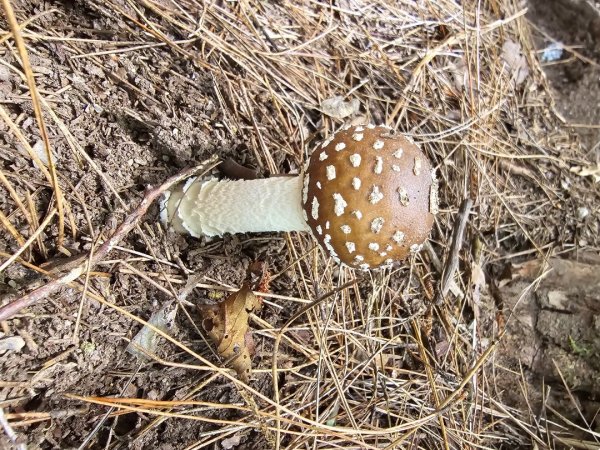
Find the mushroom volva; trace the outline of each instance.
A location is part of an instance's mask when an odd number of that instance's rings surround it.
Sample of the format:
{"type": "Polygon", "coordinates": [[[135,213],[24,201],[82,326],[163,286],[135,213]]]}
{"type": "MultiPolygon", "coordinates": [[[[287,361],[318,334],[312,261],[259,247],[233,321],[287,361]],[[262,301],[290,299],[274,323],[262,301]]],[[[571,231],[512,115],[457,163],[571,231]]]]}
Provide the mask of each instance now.
{"type": "Polygon", "coordinates": [[[228,233],[279,231],[310,231],[322,248],[337,261],[353,268],[371,269],[390,265],[419,250],[430,233],[438,207],[438,186],[434,171],[428,159],[415,143],[385,126],[345,126],[313,151],[301,176],[246,180],[189,179],[186,184],[166,194],[162,204],[161,218],[175,230],[195,236],[218,236],[228,233]]]}

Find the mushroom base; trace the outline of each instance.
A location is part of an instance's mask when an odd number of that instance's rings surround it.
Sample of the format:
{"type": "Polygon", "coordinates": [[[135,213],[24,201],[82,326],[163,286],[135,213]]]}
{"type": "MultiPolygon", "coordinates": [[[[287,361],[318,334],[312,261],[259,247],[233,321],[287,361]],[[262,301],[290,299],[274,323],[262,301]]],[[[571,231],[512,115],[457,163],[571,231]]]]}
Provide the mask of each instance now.
{"type": "Polygon", "coordinates": [[[210,179],[206,180],[190,179],[184,186],[167,193],[162,203],[161,220],[175,230],[182,233],[187,232],[195,237],[206,236],[220,236],[226,233],[308,231],[308,227],[301,208],[302,176],[291,177],[282,176],[265,179],[251,180],[224,180],[210,179]]]}

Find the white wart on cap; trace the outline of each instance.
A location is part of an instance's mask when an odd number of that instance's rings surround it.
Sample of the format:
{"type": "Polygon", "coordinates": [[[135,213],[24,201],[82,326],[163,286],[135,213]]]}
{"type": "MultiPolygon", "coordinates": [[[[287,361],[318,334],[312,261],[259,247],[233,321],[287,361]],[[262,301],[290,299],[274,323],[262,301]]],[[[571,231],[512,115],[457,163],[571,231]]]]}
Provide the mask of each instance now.
{"type": "Polygon", "coordinates": [[[309,226],[314,236],[329,254],[349,266],[362,269],[377,268],[405,258],[408,254],[419,250],[431,231],[437,209],[437,182],[429,160],[414,142],[384,126],[350,126],[338,132],[314,151],[310,158],[304,179],[303,194],[303,205],[309,226]]]}

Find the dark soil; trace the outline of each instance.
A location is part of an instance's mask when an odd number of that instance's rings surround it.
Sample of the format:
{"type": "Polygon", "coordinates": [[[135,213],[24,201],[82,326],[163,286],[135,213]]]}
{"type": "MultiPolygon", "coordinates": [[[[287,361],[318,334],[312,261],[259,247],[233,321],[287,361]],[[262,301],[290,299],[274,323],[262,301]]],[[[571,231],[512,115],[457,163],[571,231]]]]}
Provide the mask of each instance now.
{"type": "Polygon", "coordinates": [[[582,125],[572,130],[581,136],[582,145],[594,156],[600,160],[600,10],[584,0],[531,0],[528,18],[545,34],[534,32],[535,42],[540,52],[554,41],[573,49],[589,60],[584,60],[566,50],[559,61],[546,63],[544,67],[556,100],[557,109],[561,112],[567,123],[582,125]]]}
{"type": "MultiPolygon", "coordinates": [[[[597,252],[579,254],[576,261],[552,260],[541,270],[543,264],[536,262],[513,268],[509,277],[513,281],[501,283],[496,292],[503,302],[509,322],[507,335],[503,342],[499,354],[501,364],[513,373],[496,377],[503,398],[521,411],[527,411],[539,418],[561,421],[565,418],[580,427],[600,432],[600,365],[600,261],[597,252]],[[523,373],[523,384],[515,386],[514,373],[523,373]],[[547,275],[537,279],[547,269],[547,275]]],[[[537,47],[542,51],[555,40],[575,49],[588,61],[583,61],[565,51],[560,61],[545,64],[545,71],[556,100],[556,106],[567,122],[580,125],[573,128],[573,133],[577,133],[592,160],[600,161],[600,10],[592,8],[587,2],[573,0],[532,0],[528,18],[541,30],[533,33],[537,47]]],[[[580,432],[580,439],[586,439],[585,433],[580,432]]]]}

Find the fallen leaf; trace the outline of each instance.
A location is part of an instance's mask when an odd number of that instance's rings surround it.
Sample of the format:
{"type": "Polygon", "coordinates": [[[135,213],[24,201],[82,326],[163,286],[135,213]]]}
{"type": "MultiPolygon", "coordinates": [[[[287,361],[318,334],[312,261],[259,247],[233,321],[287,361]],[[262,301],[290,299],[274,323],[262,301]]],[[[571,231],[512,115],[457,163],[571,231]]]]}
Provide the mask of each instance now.
{"type": "Polygon", "coordinates": [[[485,274],[480,264],[473,262],[471,266],[471,281],[473,285],[482,288],[486,287],[486,281],[485,274]]]}
{"type": "Polygon", "coordinates": [[[222,446],[224,450],[229,450],[239,445],[242,438],[238,435],[234,435],[221,441],[221,446],[222,446]]]}
{"type": "Polygon", "coordinates": [[[12,337],[8,337],[0,339],[0,354],[1,354],[7,351],[20,352],[25,344],[25,342],[23,338],[19,336],[14,336],[12,337]]]}
{"type": "Polygon", "coordinates": [[[508,69],[512,72],[511,75],[514,79],[517,85],[521,84],[526,79],[529,74],[529,68],[526,57],[522,53],[521,46],[517,43],[509,39],[510,40],[505,41],[502,47],[502,58],[506,64],[508,69]]]}
{"type": "Polygon", "coordinates": [[[360,103],[358,99],[354,99],[350,101],[344,101],[344,98],[340,96],[336,96],[325,100],[321,103],[321,109],[323,113],[331,117],[338,119],[343,119],[350,116],[358,111],[360,107],[360,103]]]}
{"type": "Polygon", "coordinates": [[[226,364],[232,367],[244,382],[248,382],[251,371],[251,356],[254,346],[251,333],[249,333],[248,324],[249,314],[262,306],[260,299],[255,296],[248,285],[244,284],[239,291],[230,295],[223,301],[216,305],[200,305],[199,307],[202,317],[202,326],[217,347],[217,353],[225,360],[226,364]]]}
{"type": "Polygon", "coordinates": [[[437,356],[440,360],[446,358],[447,353],[450,349],[450,343],[445,339],[443,339],[435,344],[435,351],[437,356]]]}
{"type": "Polygon", "coordinates": [[[468,83],[470,85],[469,81],[468,70],[467,64],[465,58],[460,58],[456,63],[451,66],[451,71],[453,78],[454,86],[458,92],[462,92],[465,87],[468,83]]]}
{"type": "Polygon", "coordinates": [[[584,167],[576,166],[571,168],[570,171],[577,174],[582,177],[591,176],[596,184],[597,183],[600,182],[600,164],[594,166],[584,167]]]}
{"type": "MultiPolygon", "coordinates": [[[[147,361],[151,359],[151,355],[155,354],[157,350],[159,341],[159,334],[145,324],[127,346],[126,351],[136,357],[141,361],[147,361]]],[[[148,322],[154,327],[164,332],[168,332],[172,326],[174,322],[177,309],[175,303],[169,302],[158,311],[152,315],[148,322]]]]}

